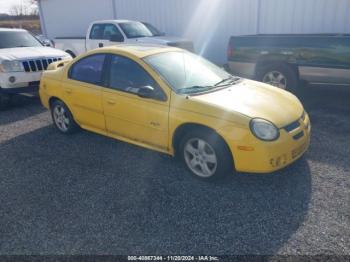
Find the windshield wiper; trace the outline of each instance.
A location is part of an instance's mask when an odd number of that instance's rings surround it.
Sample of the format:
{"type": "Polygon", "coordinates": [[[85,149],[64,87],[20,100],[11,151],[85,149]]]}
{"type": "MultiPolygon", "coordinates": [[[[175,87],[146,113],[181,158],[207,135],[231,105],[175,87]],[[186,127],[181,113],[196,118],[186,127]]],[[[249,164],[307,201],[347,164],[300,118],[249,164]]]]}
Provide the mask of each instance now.
{"type": "Polygon", "coordinates": [[[210,86],[193,86],[191,87],[182,88],[178,91],[182,94],[194,93],[207,91],[208,90],[214,87],[210,86]]]}
{"type": "Polygon", "coordinates": [[[221,86],[230,85],[239,80],[241,78],[237,77],[230,76],[230,77],[224,79],[214,85],[216,87],[221,86]],[[224,85],[224,83],[226,83],[227,81],[228,83],[224,85]]]}

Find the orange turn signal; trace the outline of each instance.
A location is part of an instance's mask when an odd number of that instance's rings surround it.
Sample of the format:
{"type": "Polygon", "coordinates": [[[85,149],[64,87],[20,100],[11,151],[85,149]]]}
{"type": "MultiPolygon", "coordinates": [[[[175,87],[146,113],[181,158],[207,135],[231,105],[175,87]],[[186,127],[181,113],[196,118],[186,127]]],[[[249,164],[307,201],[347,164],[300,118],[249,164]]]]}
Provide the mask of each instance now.
{"type": "Polygon", "coordinates": [[[254,147],[244,146],[238,146],[238,149],[244,151],[254,151],[254,147]]]}

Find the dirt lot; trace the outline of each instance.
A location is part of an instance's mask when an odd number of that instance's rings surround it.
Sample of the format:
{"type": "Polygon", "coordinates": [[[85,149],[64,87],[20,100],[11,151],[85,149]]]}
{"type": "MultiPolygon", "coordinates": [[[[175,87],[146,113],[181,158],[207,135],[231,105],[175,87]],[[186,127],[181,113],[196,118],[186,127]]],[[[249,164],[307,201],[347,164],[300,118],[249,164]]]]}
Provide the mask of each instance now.
{"type": "Polygon", "coordinates": [[[42,33],[41,32],[40,20],[21,20],[20,21],[16,20],[11,20],[1,21],[0,19],[0,27],[9,28],[22,28],[28,30],[33,33],[38,34],[42,33]]]}
{"type": "Polygon", "coordinates": [[[302,99],[310,114],[313,126],[313,134],[311,148],[302,159],[292,166],[275,174],[263,175],[236,174],[226,180],[216,184],[204,183],[192,178],[182,166],[169,157],[134,146],[87,132],[81,132],[72,136],[64,136],[58,133],[51,124],[49,113],[42,108],[37,99],[18,98],[15,106],[11,109],[0,113],[0,254],[177,254],[257,254],[350,255],[350,90],[317,87],[309,89],[302,99]]]}

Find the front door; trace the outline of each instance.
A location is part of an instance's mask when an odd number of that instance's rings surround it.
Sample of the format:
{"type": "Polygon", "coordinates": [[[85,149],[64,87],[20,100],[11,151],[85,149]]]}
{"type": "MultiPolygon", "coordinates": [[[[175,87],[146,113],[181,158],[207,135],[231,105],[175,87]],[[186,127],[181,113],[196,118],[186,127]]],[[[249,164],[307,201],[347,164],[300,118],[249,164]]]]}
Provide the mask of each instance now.
{"type": "Polygon", "coordinates": [[[107,131],[114,135],[123,137],[164,150],[168,150],[168,126],[169,102],[165,93],[152,77],[149,75],[141,65],[131,59],[121,56],[112,55],[110,63],[109,78],[108,88],[104,89],[103,96],[103,103],[105,115],[107,131]],[[143,86],[150,86],[154,88],[154,97],[150,98],[143,98],[137,95],[138,89],[143,86]]]}
{"type": "Polygon", "coordinates": [[[122,34],[115,24],[94,24],[91,29],[90,32],[89,38],[86,42],[86,46],[87,50],[90,50],[107,46],[119,44],[123,42],[124,42],[124,38],[122,34]],[[113,39],[118,39],[118,42],[117,40],[113,39]]]}

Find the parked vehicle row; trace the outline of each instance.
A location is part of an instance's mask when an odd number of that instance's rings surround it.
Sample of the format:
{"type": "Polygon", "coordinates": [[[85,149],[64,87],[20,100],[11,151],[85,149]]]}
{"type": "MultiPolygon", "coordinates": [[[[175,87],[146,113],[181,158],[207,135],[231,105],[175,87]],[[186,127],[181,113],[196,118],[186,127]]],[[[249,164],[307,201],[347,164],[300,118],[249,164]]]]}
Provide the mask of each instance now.
{"type": "Polygon", "coordinates": [[[62,61],[51,64],[48,71],[44,72],[40,86],[40,95],[43,105],[51,111],[53,120],[58,130],[65,134],[73,133],[80,127],[87,130],[181,158],[188,168],[196,177],[209,180],[215,179],[232,173],[233,169],[244,172],[267,173],[283,168],[292,163],[302,156],[309,146],[311,127],[309,118],[301,103],[293,94],[269,85],[233,76],[206,60],[182,49],[149,45],[133,45],[132,44],[95,49],[71,61],[62,61]]]}
{"type": "Polygon", "coordinates": [[[86,52],[87,51],[102,47],[124,43],[145,43],[172,46],[182,48],[190,51],[194,51],[194,47],[192,42],[181,38],[164,36],[164,33],[160,32],[157,28],[150,24],[137,21],[123,20],[106,20],[104,21],[97,21],[92,23],[87,30],[86,36],[74,37],[56,37],[54,41],[56,47],[67,52],[73,57],[75,57],[86,52]]]}
{"type": "MultiPolygon", "coordinates": [[[[292,73],[287,64],[280,64],[275,77],[282,82],[277,72],[283,74],[285,86],[268,80],[269,85],[233,76],[210,62],[192,53],[194,44],[182,40],[156,36],[163,34],[148,24],[125,20],[98,21],[91,25],[85,39],[56,39],[56,46],[66,51],[46,47],[25,30],[2,30],[0,58],[1,94],[2,102],[9,98],[11,93],[18,93],[34,91],[40,86],[39,94],[43,105],[51,111],[53,121],[58,130],[65,134],[71,134],[80,128],[181,158],[192,174],[199,178],[210,180],[219,178],[231,173],[235,170],[243,172],[268,173],[286,167],[301,157],[309,147],[311,127],[310,120],[301,103],[293,94],[283,90],[290,87],[292,73]]],[[[235,69],[235,62],[231,61],[230,66],[235,69]]],[[[234,46],[231,38],[230,47],[234,46]]]]}
{"type": "Polygon", "coordinates": [[[301,86],[301,81],[313,84],[323,84],[350,85],[350,35],[265,35],[235,36],[230,38],[228,49],[228,64],[231,71],[235,74],[267,83],[283,89],[287,89],[293,92],[298,92],[301,86]]]}

